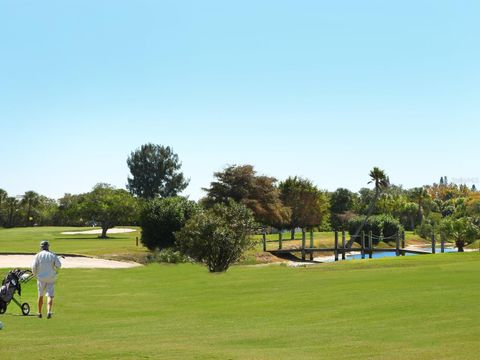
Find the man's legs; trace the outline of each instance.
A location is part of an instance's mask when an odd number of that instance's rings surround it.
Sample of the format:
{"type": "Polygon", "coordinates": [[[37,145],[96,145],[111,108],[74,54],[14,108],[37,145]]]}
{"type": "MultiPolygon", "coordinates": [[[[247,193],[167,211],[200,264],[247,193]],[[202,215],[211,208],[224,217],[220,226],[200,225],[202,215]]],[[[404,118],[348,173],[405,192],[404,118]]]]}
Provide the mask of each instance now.
{"type": "Polygon", "coordinates": [[[42,313],[43,303],[43,295],[40,295],[39,293],[38,298],[38,313],[40,317],[42,313]]]}
{"type": "Polygon", "coordinates": [[[46,287],[47,305],[47,318],[50,319],[52,315],[53,302],[54,294],[54,284],[52,283],[48,283],[46,287]]]}
{"type": "Polygon", "coordinates": [[[38,293],[38,317],[42,318],[42,312],[45,289],[45,284],[39,281],[37,281],[38,293]]]}
{"type": "Polygon", "coordinates": [[[51,317],[53,305],[53,298],[54,300],[53,296],[48,296],[47,299],[47,309],[48,313],[47,317],[49,314],[51,317]]]}

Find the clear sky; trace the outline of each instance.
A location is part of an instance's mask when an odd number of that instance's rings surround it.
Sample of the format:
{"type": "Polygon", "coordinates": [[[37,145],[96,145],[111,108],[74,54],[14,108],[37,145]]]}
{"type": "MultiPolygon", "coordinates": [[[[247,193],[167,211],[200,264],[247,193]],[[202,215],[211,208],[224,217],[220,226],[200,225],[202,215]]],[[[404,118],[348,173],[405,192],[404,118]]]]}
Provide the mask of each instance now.
{"type": "Polygon", "coordinates": [[[410,187],[438,181],[441,175],[469,181],[480,178],[478,140],[480,128],[480,2],[456,0],[375,1],[371,0],[259,1],[167,1],[75,0],[44,1],[0,0],[0,186],[14,196],[31,189],[57,199],[66,192],[84,192],[100,181],[124,188],[128,174],[126,159],[131,151],[147,141],[172,146],[183,162],[183,171],[192,180],[185,193],[195,199],[202,196],[201,187],[208,186],[214,172],[229,164],[254,164],[259,173],[283,179],[292,174],[307,177],[326,190],[344,186],[356,191],[367,183],[369,170],[375,165],[385,169],[394,183],[410,187]]]}

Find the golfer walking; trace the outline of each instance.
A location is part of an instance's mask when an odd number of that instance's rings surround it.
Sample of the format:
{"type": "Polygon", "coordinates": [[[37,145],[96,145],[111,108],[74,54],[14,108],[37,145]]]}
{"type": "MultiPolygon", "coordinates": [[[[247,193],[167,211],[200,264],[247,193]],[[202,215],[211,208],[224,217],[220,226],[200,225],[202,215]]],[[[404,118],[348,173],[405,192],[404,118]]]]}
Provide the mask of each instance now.
{"type": "Polygon", "coordinates": [[[42,319],[42,311],[44,296],[47,295],[47,317],[49,320],[52,316],[52,312],[54,293],[54,285],[57,274],[57,269],[61,268],[61,263],[57,255],[49,251],[49,241],[42,241],[40,245],[41,250],[35,257],[32,266],[32,273],[37,276],[38,296],[38,317],[42,319]]]}

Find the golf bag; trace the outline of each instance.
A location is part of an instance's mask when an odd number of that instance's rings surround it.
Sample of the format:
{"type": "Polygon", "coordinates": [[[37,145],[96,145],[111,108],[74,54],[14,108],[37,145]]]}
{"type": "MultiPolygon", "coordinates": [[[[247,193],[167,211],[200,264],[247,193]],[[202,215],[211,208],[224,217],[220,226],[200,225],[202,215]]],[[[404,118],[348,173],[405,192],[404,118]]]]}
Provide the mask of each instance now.
{"type": "Polygon", "coordinates": [[[33,277],[32,271],[26,270],[14,269],[7,274],[3,280],[0,289],[0,315],[6,311],[8,305],[12,300],[21,308],[24,315],[28,315],[30,309],[29,308],[28,304],[22,304],[18,303],[14,297],[16,292],[20,297],[22,291],[21,287],[21,283],[27,282],[29,280],[33,277]]]}
{"type": "Polygon", "coordinates": [[[21,287],[19,279],[23,275],[21,270],[16,269],[9,272],[3,280],[2,282],[2,286],[0,289],[0,301],[3,301],[5,303],[9,303],[13,297],[16,291],[21,297],[21,287]]]}

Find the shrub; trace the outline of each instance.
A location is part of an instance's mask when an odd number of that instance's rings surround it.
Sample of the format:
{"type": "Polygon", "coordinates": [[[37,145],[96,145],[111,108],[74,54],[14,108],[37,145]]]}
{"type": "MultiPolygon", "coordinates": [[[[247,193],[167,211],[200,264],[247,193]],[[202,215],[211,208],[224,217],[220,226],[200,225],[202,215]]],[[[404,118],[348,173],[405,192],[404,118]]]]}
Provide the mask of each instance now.
{"type": "Polygon", "coordinates": [[[463,252],[465,246],[471,244],[480,237],[480,228],[474,224],[471,218],[466,217],[458,219],[446,218],[442,221],[441,226],[441,231],[446,235],[449,240],[454,240],[459,252],[463,252]]]}
{"type": "Polygon", "coordinates": [[[208,267],[210,272],[225,272],[231,264],[239,260],[245,250],[252,247],[253,243],[250,235],[256,226],[253,217],[252,212],[243,205],[231,201],[227,204],[216,204],[211,209],[205,210],[195,215],[186,223],[185,227],[175,234],[176,239],[176,243],[181,252],[197,261],[205,263],[208,267]]]}
{"type": "MultiPolygon", "coordinates": [[[[389,215],[378,215],[368,218],[367,222],[364,227],[362,231],[368,234],[371,230],[374,237],[373,240],[374,245],[377,245],[379,241],[379,237],[381,234],[385,238],[393,237],[399,232],[403,231],[403,227],[398,220],[389,215]]],[[[356,232],[361,226],[365,221],[366,216],[358,216],[351,219],[348,224],[348,229],[351,236],[355,235],[356,232]]],[[[354,240],[360,244],[361,239],[360,237],[354,240]]]]}
{"type": "Polygon", "coordinates": [[[172,198],[156,199],[150,200],[145,203],[140,214],[140,225],[142,229],[141,241],[149,250],[162,249],[174,246],[175,237],[174,233],[182,228],[185,224],[198,210],[198,205],[194,202],[182,197],[170,197],[172,198]]]}
{"type": "Polygon", "coordinates": [[[440,214],[436,213],[432,213],[426,218],[425,218],[423,222],[415,228],[415,234],[416,234],[424,239],[430,240],[434,232],[437,236],[440,232],[440,223],[442,219],[440,214]]]}
{"type": "Polygon", "coordinates": [[[434,229],[433,225],[425,221],[421,223],[423,224],[418,225],[415,229],[415,234],[426,240],[431,239],[434,229]]]}
{"type": "Polygon", "coordinates": [[[147,255],[146,260],[149,263],[157,262],[160,263],[171,263],[169,264],[186,263],[191,262],[190,258],[182,254],[181,252],[173,250],[171,247],[167,249],[163,249],[159,251],[155,251],[147,255]]]}

